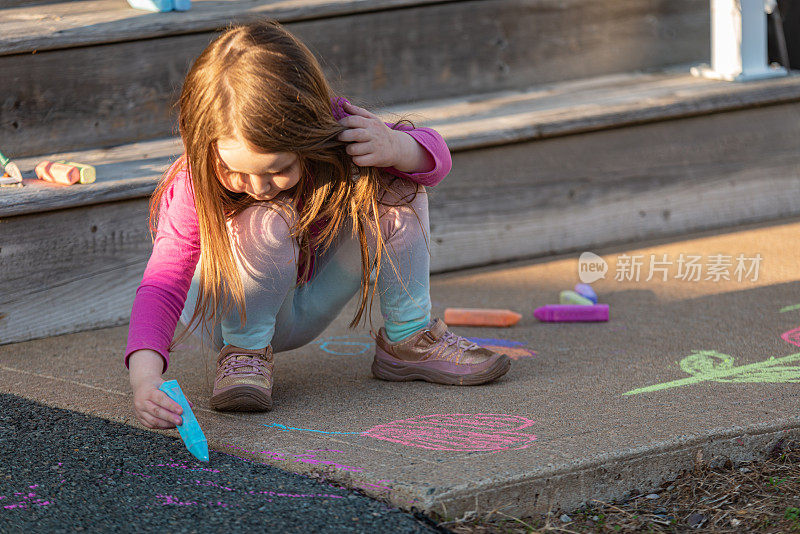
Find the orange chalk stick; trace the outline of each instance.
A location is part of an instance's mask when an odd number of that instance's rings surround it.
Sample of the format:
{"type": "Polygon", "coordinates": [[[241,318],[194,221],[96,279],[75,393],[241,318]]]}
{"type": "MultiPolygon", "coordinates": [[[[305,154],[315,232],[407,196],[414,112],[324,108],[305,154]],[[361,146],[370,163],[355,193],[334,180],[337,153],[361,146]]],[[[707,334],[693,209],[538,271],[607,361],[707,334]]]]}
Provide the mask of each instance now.
{"type": "Polygon", "coordinates": [[[444,313],[444,322],[449,326],[485,326],[508,327],[514,325],[521,319],[522,315],[507,309],[489,309],[467,308],[447,308],[444,313]]]}
{"type": "Polygon", "coordinates": [[[35,172],[38,178],[55,183],[66,185],[71,185],[77,183],[81,177],[81,173],[79,168],[73,165],[64,164],[45,160],[39,163],[35,168],[35,172]]]}

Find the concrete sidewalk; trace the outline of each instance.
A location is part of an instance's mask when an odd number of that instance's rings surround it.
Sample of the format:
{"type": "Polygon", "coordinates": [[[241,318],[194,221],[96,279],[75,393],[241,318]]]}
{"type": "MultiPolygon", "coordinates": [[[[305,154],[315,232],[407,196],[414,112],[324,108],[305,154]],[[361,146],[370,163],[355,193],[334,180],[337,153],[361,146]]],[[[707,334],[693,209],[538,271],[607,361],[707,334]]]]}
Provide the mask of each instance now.
{"type": "MultiPolygon", "coordinates": [[[[187,345],[173,355],[165,379],[176,378],[191,401],[212,448],[301,473],[316,472],[402,507],[454,518],[474,509],[480,514],[499,509],[509,515],[573,508],[590,499],[614,499],[633,491],[647,491],[699,461],[748,460],[764,455],[778,440],[800,433],[800,416],[795,411],[800,391],[800,334],[792,331],[800,325],[800,248],[794,244],[800,232],[799,220],[671,241],[652,242],[643,247],[594,250],[610,264],[606,278],[594,284],[601,301],[611,305],[611,322],[590,324],[545,324],[531,317],[534,307],[558,301],[558,292],[578,282],[577,254],[440,275],[432,279],[433,314],[442,316],[445,306],[512,308],[525,316],[511,329],[452,328],[455,332],[507,350],[516,360],[510,372],[494,384],[476,387],[448,387],[419,382],[392,383],[376,380],[369,374],[374,346],[366,328],[346,329],[356,307],[353,301],[314,344],[276,356],[274,410],[263,414],[224,414],[209,410],[213,357],[187,345]],[[700,256],[701,281],[678,280],[678,257],[700,256]],[[614,280],[623,253],[642,261],[640,280],[614,280]],[[756,282],[752,272],[736,281],[737,255],[762,257],[756,282]],[[709,265],[727,259],[734,263],[725,270],[732,280],[706,280],[709,265]],[[652,253],[666,271],[666,283],[658,272],[647,282],[652,253]]],[[[122,360],[127,326],[0,346],[0,391],[138,426],[132,414],[132,398],[122,360]]],[[[376,310],[375,326],[382,324],[376,310]]]]}

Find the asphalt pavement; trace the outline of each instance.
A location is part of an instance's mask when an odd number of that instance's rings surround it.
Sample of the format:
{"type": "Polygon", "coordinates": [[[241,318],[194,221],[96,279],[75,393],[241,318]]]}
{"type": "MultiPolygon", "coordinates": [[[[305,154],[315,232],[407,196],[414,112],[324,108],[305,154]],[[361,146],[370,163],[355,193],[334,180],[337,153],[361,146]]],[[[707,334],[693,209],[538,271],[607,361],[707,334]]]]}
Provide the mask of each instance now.
{"type": "Polygon", "coordinates": [[[5,533],[130,532],[303,532],[360,533],[393,532],[418,534],[440,532],[425,520],[338,485],[303,476],[213,450],[208,464],[189,457],[181,440],[85,414],[47,406],[8,394],[0,394],[0,531],[5,533]]]}

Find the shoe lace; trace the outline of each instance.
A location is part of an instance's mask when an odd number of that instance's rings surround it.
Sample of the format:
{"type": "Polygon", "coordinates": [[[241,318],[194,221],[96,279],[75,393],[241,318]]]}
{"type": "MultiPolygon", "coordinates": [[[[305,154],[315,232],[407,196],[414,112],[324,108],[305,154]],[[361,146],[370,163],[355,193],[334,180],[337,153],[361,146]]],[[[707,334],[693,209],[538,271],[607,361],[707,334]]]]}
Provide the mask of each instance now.
{"type": "Polygon", "coordinates": [[[479,345],[461,336],[457,336],[449,331],[446,331],[441,338],[447,345],[447,346],[454,345],[458,348],[466,350],[471,350],[476,349],[481,347],[479,345]]]}
{"type": "Polygon", "coordinates": [[[261,374],[266,375],[269,373],[268,364],[265,360],[255,357],[249,357],[245,355],[238,355],[232,352],[222,364],[220,379],[235,374],[261,374]],[[244,370],[244,368],[252,368],[252,370],[244,370]]]}

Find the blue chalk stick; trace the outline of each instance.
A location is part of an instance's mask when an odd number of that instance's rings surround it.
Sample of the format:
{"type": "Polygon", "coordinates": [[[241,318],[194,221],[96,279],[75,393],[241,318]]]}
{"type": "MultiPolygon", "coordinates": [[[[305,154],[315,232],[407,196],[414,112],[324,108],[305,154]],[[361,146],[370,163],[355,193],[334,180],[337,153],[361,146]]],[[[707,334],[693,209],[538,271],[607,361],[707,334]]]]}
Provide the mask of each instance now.
{"type": "Polygon", "coordinates": [[[129,4],[132,8],[155,12],[166,12],[174,10],[174,0],[127,0],[129,4]]]}
{"type": "Polygon", "coordinates": [[[174,10],[177,11],[186,11],[190,10],[191,4],[191,0],[174,0],[174,10]]]}
{"type": "Polygon", "coordinates": [[[183,410],[181,415],[182,419],[182,424],[177,427],[180,435],[188,450],[198,459],[205,462],[209,462],[209,455],[207,441],[198,422],[191,409],[186,398],[176,380],[170,380],[163,383],[159,389],[165,392],[171,399],[180,404],[183,410]]]}
{"type": "Polygon", "coordinates": [[[598,298],[595,292],[589,284],[585,284],[579,283],[574,288],[577,293],[586,298],[592,301],[592,303],[597,304],[598,298]]]}

